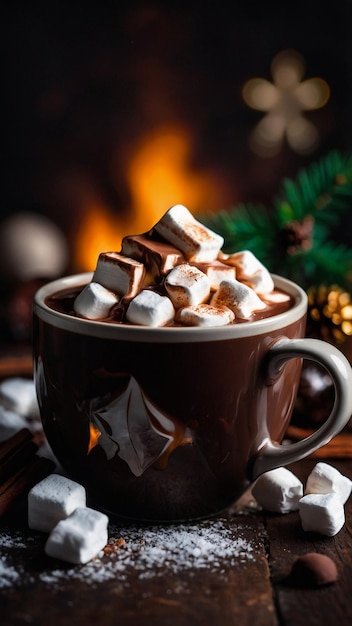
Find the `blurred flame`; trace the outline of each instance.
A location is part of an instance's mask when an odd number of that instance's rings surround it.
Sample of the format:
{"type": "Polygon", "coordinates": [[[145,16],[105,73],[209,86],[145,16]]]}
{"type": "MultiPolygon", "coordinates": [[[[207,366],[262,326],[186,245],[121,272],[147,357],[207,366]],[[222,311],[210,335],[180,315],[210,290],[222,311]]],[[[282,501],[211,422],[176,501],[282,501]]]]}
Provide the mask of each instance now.
{"type": "Polygon", "coordinates": [[[212,188],[215,183],[209,183],[207,176],[192,171],[190,163],[191,156],[192,140],[190,133],[183,128],[175,126],[160,128],[147,134],[142,140],[130,162],[127,169],[127,178],[132,196],[133,206],[139,209],[133,225],[140,231],[149,229],[163,214],[172,204],[181,203],[190,207],[192,211],[208,202],[209,193],[214,195],[212,188]]]}
{"type": "Polygon", "coordinates": [[[120,249],[121,239],[121,225],[117,217],[113,216],[109,210],[101,204],[97,203],[94,203],[85,205],[84,220],[78,232],[75,244],[75,263],[80,271],[91,271],[95,269],[96,263],[100,252],[105,251],[115,251],[120,249]]]}
{"type": "Polygon", "coordinates": [[[84,217],[80,227],[76,242],[76,265],[83,271],[94,271],[100,251],[120,251],[121,241],[124,235],[142,233],[148,231],[172,205],[180,203],[188,207],[192,213],[209,210],[211,206],[219,207],[227,202],[226,193],[223,182],[218,180],[214,174],[204,170],[200,172],[192,168],[191,157],[194,140],[190,131],[175,125],[160,127],[144,135],[138,144],[133,147],[130,157],[126,159],[127,163],[125,175],[131,198],[131,207],[126,220],[126,210],[122,215],[114,214],[112,210],[99,201],[95,201],[87,194],[84,203],[84,217]]]}

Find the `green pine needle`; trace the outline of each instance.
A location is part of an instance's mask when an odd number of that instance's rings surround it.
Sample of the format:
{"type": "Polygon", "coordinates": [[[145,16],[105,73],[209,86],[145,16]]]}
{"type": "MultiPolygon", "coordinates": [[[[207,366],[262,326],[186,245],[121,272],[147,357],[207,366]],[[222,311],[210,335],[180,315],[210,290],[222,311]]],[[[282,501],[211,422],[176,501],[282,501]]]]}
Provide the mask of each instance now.
{"type": "Polygon", "coordinates": [[[272,218],[265,207],[261,205],[249,205],[247,206],[242,204],[228,211],[221,210],[207,218],[202,220],[207,226],[219,234],[223,236],[225,241],[223,249],[226,252],[237,252],[246,249],[251,250],[264,264],[271,258],[272,254],[273,239],[267,236],[268,233],[271,228],[272,218]]]}
{"type": "Polygon", "coordinates": [[[337,283],[344,287],[352,287],[352,250],[331,240],[331,230],[339,226],[344,215],[352,209],[352,154],[344,155],[337,151],[333,151],[323,158],[298,174],[296,180],[285,179],[282,184],[280,193],[274,198],[269,208],[262,205],[244,204],[203,217],[202,221],[210,228],[224,237],[224,252],[234,252],[246,249],[250,250],[273,272],[279,273],[295,280],[307,288],[313,285],[337,283]],[[298,244],[296,253],[286,248],[284,236],[288,229],[294,230],[305,218],[313,218],[313,231],[311,235],[311,245],[300,250],[298,244]]]}
{"type": "Polygon", "coordinates": [[[351,206],[352,196],[352,155],[344,156],[334,151],[316,163],[312,164],[309,169],[300,171],[295,182],[289,179],[284,180],[281,193],[278,198],[274,200],[273,205],[278,209],[283,200],[290,206],[291,220],[299,220],[307,215],[311,215],[317,220],[333,220],[336,212],[343,212],[351,206]]]}

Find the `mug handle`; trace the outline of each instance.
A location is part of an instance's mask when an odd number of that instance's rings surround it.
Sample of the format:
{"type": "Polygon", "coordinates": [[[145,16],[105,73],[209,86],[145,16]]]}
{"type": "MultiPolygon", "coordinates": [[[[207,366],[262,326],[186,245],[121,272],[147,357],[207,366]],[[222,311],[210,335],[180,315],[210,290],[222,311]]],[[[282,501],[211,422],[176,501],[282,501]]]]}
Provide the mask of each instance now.
{"type": "Polygon", "coordinates": [[[264,472],[283,466],[301,459],[307,456],[326,444],[337,434],[342,430],[349,420],[352,414],[352,367],[342,352],[329,343],[316,339],[305,338],[301,339],[280,338],[275,344],[270,347],[266,356],[266,372],[268,384],[273,384],[276,378],[280,375],[287,360],[294,358],[304,358],[315,361],[324,367],[332,378],[335,390],[335,399],[331,413],[324,423],[314,433],[300,441],[289,445],[282,445],[270,442],[260,451],[252,466],[251,477],[253,481],[264,472]]]}

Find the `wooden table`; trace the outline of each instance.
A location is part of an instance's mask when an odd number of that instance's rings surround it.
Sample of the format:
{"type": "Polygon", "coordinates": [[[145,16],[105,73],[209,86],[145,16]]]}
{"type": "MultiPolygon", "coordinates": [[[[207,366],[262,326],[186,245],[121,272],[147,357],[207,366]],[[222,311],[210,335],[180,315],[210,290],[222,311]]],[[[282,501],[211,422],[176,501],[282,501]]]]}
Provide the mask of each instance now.
{"type": "MultiPolygon", "coordinates": [[[[334,538],[303,532],[297,512],[284,515],[263,513],[255,505],[247,493],[236,505],[216,518],[187,525],[134,528],[125,524],[110,524],[110,540],[115,540],[110,549],[87,565],[73,566],[47,557],[44,552],[46,535],[27,529],[26,500],[19,501],[0,522],[0,622],[2,626],[16,626],[24,624],[56,626],[70,624],[103,626],[113,624],[133,626],[150,624],[154,626],[220,625],[259,626],[295,625],[342,626],[352,623],[352,495],[345,506],[346,524],[334,538]],[[311,551],[325,553],[336,562],[340,579],[332,585],[316,589],[297,588],[287,583],[287,576],[295,557],[311,551]]],[[[304,481],[318,460],[312,457],[289,467],[304,481]]],[[[326,460],[352,479],[352,458],[330,458],[326,460]]]]}

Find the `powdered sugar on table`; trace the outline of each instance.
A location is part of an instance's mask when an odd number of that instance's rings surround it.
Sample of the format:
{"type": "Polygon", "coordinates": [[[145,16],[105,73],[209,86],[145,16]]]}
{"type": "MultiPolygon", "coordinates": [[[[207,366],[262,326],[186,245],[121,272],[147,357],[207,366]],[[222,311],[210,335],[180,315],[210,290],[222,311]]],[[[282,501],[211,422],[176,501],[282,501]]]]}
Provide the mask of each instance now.
{"type": "MultiPolygon", "coordinates": [[[[52,585],[62,583],[66,580],[78,580],[87,584],[98,584],[111,580],[128,581],[131,572],[140,579],[149,579],[162,576],[167,568],[168,574],[178,574],[188,570],[195,574],[197,570],[206,568],[208,572],[221,572],[226,568],[239,566],[243,563],[254,558],[256,550],[254,544],[245,538],[245,525],[237,522],[232,530],[227,520],[218,519],[211,522],[207,521],[191,524],[182,524],[163,526],[135,527],[126,527],[110,526],[109,542],[104,550],[94,559],[82,566],[71,566],[45,557],[43,570],[39,574],[39,579],[44,583],[52,585]]],[[[29,538],[18,531],[10,534],[4,533],[0,535],[1,554],[5,552],[0,561],[0,588],[28,583],[31,579],[31,571],[24,563],[30,563],[32,555],[42,553],[43,535],[34,534],[29,538]],[[20,561],[23,565],[19,568],[14,565],[20,561]]]]}

